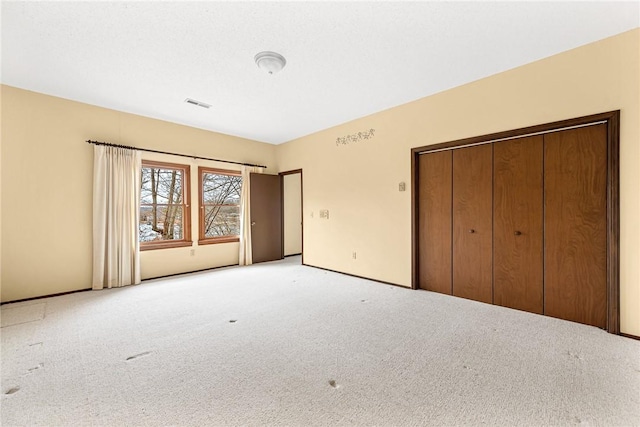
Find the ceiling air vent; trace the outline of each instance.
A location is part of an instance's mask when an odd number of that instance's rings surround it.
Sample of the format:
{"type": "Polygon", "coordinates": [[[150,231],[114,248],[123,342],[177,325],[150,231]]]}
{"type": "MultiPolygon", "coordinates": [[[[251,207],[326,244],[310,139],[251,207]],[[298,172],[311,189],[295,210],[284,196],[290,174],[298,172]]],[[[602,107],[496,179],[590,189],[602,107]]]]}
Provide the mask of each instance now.
{"type": "Polygon", "coordinates": [[[208,109],[212,106],[211,105],[198,101],[188,98],[184,100],[186,101],[185,102],[189,104],[201,107],[208,109]]]}

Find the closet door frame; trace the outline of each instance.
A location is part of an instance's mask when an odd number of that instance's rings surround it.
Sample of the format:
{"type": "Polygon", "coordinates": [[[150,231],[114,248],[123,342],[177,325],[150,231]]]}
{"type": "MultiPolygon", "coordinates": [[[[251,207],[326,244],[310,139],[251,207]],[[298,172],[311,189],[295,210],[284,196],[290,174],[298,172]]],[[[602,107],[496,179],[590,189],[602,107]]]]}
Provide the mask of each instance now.
{"type": "Polygon", "coordinates": [[[620,234],[619,225],[620,210],[619,203],[619,142],[620,110],[608,112],[506,131],[441,143],[413,148],[411,152],[411,173],[412,181],[411,190],[412,276],[412,289],[418,289],[418,271],[419,247],[417,239],[418,223],[418,192],[419,179],[418,156],[429,152],[460,148],[474,145],[485,144],[539,134],[548,133],[569,128],[586,126],[605,122],[607,129],[607,234],[607,325],[606,329],[609,333],[620,334],[620,317],[619,308],[620,304],[619,255],[619,238],[620,234]]]}

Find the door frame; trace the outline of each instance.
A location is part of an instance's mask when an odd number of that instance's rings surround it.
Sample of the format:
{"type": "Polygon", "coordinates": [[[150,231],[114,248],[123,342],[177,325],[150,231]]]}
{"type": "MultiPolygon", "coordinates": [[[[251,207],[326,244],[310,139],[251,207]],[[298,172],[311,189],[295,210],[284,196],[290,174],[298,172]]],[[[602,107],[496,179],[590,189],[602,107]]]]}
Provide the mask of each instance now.
{"type": "Polygon", "coordinates": [[[417,239],[418,223],[418,190],[419,180],[418,155],[430,152],[460,148],[473,145],[487,144],[500,141],[553,132],[569,128],[581,127],[604,122],[607,126],[607,187],[606,191],[607,205],[607,247],[606,251],[607,261],[607,332],[620,335],[620,267],[619,263],[620,235],[619,170],[620,166],[619,147],[620,110],[613,111],[516,129],[430,145],[411,148],[411,243],[412,247],[411,254],[412,263],[411,268],[411,289],[418,289],[418,243],[417,239]]]}
{"type": "Polygon", "coordinates": [[[284,201],[285,197],[284,190],[284,175],[300,174],[300,184],[301,192],[300,196],[301,202],[300,206],[301,216],[301,264],[304,264],[304,213],[303,209],[304,203],[304,197],[303,174],[303,169],[299,169],[291,170],[287,171],[279,172],[282,197],[282,239],[283,243],[282,248],[282,258],[284,259],[284,215],[284,201]]]}

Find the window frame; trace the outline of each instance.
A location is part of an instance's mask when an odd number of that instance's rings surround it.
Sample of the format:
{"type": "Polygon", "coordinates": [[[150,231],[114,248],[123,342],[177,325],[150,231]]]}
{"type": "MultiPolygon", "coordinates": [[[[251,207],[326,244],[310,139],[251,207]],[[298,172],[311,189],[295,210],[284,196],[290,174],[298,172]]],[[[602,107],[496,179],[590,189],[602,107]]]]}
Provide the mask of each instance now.
{"type": "MultiPolygon", "coordinates": [[[[242,177],[240,171],[220,169],[211,167],[199,166],[198,169],[199,204],[199,237],[198,244],[201,245],[225,243],[235,242],[239,242],[240,238],[240,235],[234,236],[208,237],[205,236],[205,206],[216,206],[214,205],[204,203],[203,181],[203,175],[206,173],[221,175],[238,176],[242,177]]],[[[241,185],[245,184],[243,181],[241,185]]]]}
{"type": "MultiPolygon", "coordinates": [[[[147,160],[142,160],[142,168],[167,169],[182,171],[183,177],[182,190],[183,194],[182,198],[183,214],[183,239],[177,240],[160,240],[148,242],[139,242],[140,247],[140,251],[184,247],[192,246],[193,242],[191,232],[191,214],[190,165],[147,160]]],[[[154,206],[151,204],[144,204],[140,202],[140,211],[143,206],[154,206]]]]}

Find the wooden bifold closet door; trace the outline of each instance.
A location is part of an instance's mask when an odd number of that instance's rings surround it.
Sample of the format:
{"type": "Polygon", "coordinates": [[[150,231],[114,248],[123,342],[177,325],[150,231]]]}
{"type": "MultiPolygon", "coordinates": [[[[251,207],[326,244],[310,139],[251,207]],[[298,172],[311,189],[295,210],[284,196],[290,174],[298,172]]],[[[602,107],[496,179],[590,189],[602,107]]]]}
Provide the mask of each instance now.
{"type": "Polygon", "coordinates": [[[607,128],[605,124],[601,124],[546,134],[544,138],[544,180],[545,268],[544,282],[545,286],[544,305],[546,315],[574,321],[603,328],[607,327],[607,157],[607,128]]]}
{"type": "Polygon", "coordinates": [[[478,301],[492,303],[493,299],[492,282],[492,236],[493,232],[492,217],[492,144],[475,146],[453,150],[453,295],[478,301]]]}
{"type": "Polygon", "coordinates": [[[420,246],[418,272],[419,287],[426,290],[448,294],[452,294],[452,240],[451,236],[452,216],[452,154],[450,150],[420,155],[419,160],[419,222],[418,237],[424,244],[420,246]]]}
{"type": "Polygon", "coordinates": [[[494,234],[493,238],[494,262],[493,268],[494,304],[541,314],[543,313],[543,136],[539,135],[494,143],[494,187],[493,204],[494,234]]]}
{"type": "Polygon", "coordinates": [[[417,203],[417,287],[428,290],[615,330],[618,326],[611,313],[616,313],[617,301],[609,293],[608,246],[611,242],[608,236],[608,193],[610,152],[607,123],[599,123],[567,128],[529,136],[517,137],[458,148],[449,144],[442,151],[420,154],[418,158],[417,203]]]}

